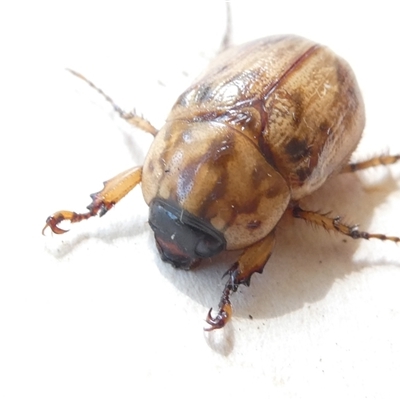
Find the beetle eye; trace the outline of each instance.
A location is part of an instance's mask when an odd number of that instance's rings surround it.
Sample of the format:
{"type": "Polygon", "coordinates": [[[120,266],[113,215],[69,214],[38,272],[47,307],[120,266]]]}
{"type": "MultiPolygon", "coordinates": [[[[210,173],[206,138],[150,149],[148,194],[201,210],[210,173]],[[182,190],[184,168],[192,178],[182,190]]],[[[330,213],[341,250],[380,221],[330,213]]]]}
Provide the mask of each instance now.
{"type": "Polygon", "coordinates": [[[199,240],[195,248],[195,252],[198,256],[203,258],[208,257],[210,257],[219,253],[224,249],[224,243],[221,241],[211,236],[207,235],[205,236],[199,240]]]}

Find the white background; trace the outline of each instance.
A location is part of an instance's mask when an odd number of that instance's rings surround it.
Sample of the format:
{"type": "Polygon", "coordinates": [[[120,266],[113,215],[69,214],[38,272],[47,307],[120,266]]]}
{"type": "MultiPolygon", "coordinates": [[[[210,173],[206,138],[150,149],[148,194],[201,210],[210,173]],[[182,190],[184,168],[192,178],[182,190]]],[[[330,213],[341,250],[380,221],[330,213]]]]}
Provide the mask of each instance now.
{"type": "MultiPolygon", "coordinates": [[[[398,375],[400,370],[400,248],[392,243],[351,241],[298,221],[285,219],[278,230],[278,244],[262,275],[253,276],[251,288],[241,288],[234,298],[234,321],[222,331],[205,335],[202,329],[208,308],[217,306],[223,285],[220,278],[227,265],[206,266],[194,272],[177,271],[160,261],[147,220],[147,210],[138,187],[105,217],[76,225],[66,236],[40,235],[47,215],[60,209],[83,211],[90,202],[89,194],[101,189],[103,181],[133,165],[141,165],[152,138],[120,122],[100,96],[63,69],[69,67],[85,74],[126,109],[135,108],[160,128],[175,99],[207,64],[219,46],[225,27],[226,14],[223,2],[140,2],[128,1],[99,2],[71,1],[9,2],[0,6],[0,145],[1,203],[0,300],[0,399],[119,399],[148,398],[155,394],[179,398],[197,396],[217,397],[312,398],[386,399],[399,397],[398,375]]],[[[355,160],[386,152],[400,153],[399,100],[399,21],[394,2],[246,1],[232,1],[234,42],[238,43],[275,33],[296,33],[326,44],[349,61],[354,69],[365,97],[368,123],[355,160]]],[[[400,195],[400,167],[396,166],[338,177],[306,203],[319,211],[344,215],[347,222],[356,222],[369,231],[400,235],[399,213],[400,195]]]]}

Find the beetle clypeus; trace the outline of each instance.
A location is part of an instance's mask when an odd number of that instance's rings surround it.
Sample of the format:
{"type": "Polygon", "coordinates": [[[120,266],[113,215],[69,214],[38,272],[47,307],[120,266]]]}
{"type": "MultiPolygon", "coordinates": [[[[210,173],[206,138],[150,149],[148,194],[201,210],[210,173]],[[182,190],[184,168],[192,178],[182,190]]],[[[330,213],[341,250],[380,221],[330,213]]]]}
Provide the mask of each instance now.
{"type": "Polygon", "coordinates": [[[49,226],[54,233],[65,233],[58,225],[65,220],[75,223],[96,215],[102,216],[141,181],[144,199],[150,208],[149,220],[161,258],[178,268],[188,270],[198,265],[201,259],[213,256],[223,251],[243,250],[238,259],[227,271],[228,278],[215,316],[209,309],[206,331],[223,327],[232,316],[230,296],[241,284],[249,285],[252,273],[261,273],[272,252],[275,240],[274,229],[285,212],[302,219],[356,239],[374,238],[399,242],[400,238],[359,231],[356,226],[344,225],[340,219],[300,208],[299,201],[317,189],[333,174],[355,171],[378,165],[392,164],[400,159],[400,155],[377,157],[361,163],[348,163],[351,155],[360,140],[365,121],[363,101],[354,75],[348,64],[326,47],[297,36],[274,36],[253,41],[240,46],[223,49],[204,74],[178,98],[164,126],[159,130],[146,120],[134,113],[121,110],[106,94],[77,72],[70,71],[85,81],[105,97],[124,120],[155,137],[143,166],[130,169],[105,182],[103,190],[91,195],[92,201],[86,213],[59,211],[48,218],[43,231],[49,226]]]}

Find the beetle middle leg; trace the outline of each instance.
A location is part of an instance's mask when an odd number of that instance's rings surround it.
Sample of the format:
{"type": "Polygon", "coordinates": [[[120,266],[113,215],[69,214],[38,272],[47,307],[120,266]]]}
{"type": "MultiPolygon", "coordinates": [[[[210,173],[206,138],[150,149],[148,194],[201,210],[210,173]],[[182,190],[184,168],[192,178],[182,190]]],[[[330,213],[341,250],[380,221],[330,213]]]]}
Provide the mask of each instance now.
{"type": "Polygon", "coordinates": [[[97,215],[102,216],[109,210],[128,193],[141,181],[142,167],[133,167],[121,173],[104,183],[104,188],[100,191],[90,195],[93,201],[87,208],[89,211],[85,213],[78,213],[71,211],[59,211],[48,217],[46,221],[46,224],[42,231],[43,235],[48,226],[54,233],[59,234],[67,232],[67,230],[62,229],[58,226],[62,221],[67,220],[73,223],[79,222],[90,218],[97,215]]]}
{"type": "Polygon", "coordinates": [[[354,239],[366,239],[368,240],[373,238],[381,240],[386,240],[398,243],[400,242],[400,238],[395,236],[388,236],[383,234],[379,234],[369,233],[364,231],[360,231],[357,225],[347,225],[340,222],[341,218],[337,217],[332,218],[320,213],[312,211],[303,210],[299,206],[295,206],[292,210],[292,215],[296,218],[300,218],[304,220],[323,227],[327,230],[332,230],[340,233],[350,237],[354,239]]]}
{"type": "Polygon", "coordinates": [[[213,309],[210,309],[206,319],[209,326],[204,328],[205,331],[210,331],[215,329],[219,329],[225,326],[230,319],[232,314],[232,308],[230,300],[230,296],[232,293],[237,291],[239,285],[243,284],[249,287],[251,275],[256,272],[261,273],[271,254],[275,243],[275,237],[274,230],[263,239],[249,247],[242,253],[238,260],[226,273],[229,277],[220,300],[218,312],[214,318],[211,314],[213,309]]]}
{"type": "Polygon", "coordinates": [[[123,119],[130,124],[141,130],[151,134],[154,136],[156,135],[158,131],[149,121],[133,112],[127,112],[121,109],[111,98],[92,82],[85,77],[81,74],[71,69],[66,69],[77,77],[84,81],[101,95],[103,96],[106,101],[110,103],[116,113],[123,119]]]}
{"type": "Polygon", "coordinates": [[[347,164],[341,171],[341,173],[355,172],[356,171],[382,165],[388,165],[396,163],[400,160],[400,155],[384,155],[382,156],[374,157],[368,160],[362,162],[352,163],[347,164]]]}

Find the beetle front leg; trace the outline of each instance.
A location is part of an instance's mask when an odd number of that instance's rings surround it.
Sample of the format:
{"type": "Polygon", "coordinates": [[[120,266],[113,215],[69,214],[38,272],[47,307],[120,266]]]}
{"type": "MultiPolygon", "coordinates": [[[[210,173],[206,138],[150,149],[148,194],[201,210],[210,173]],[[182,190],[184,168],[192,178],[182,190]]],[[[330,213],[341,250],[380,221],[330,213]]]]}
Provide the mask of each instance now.
{"type": "Polygon", "coordinates": [[[210,325],[204,328],[205,331],[210,331],[215,329],[219,329],[225,326],[232,316],[232,308],[230,300],[230,296],[232,293],[237,291],[239,285],[242,284],[246,286],[250,286],[250,278],[254,272],[262,273],[264,267],[272,253],[275,242],[275,235],[272,231],[268,236],[244,250],[244,251],[239,258],[225,274],[230,276],[223,291],[219,305],[219,310],[215,317],[212,316],[212,309],[210,309],[206,319],[206,322],[210,325]]]}
{"type": "Polygon", "coordinates": [[[104,188],[100,191],[90,195],[93,201],[87,208],[89,211],[85,213],[78,213],[70,211],[59,211],[47,218],[46,223],[42,231],[42,235],[48,226],[54,233],[59,234],[67,232],[67,230],[62,229],[58,226],[62,221],[67,220],[73,223],[79,222],[90,218],[97,215],[102,216],[109,210],[129,192],[141,181],[142,167],[133,167],[121,173],[104,183],[104,188]]]}

